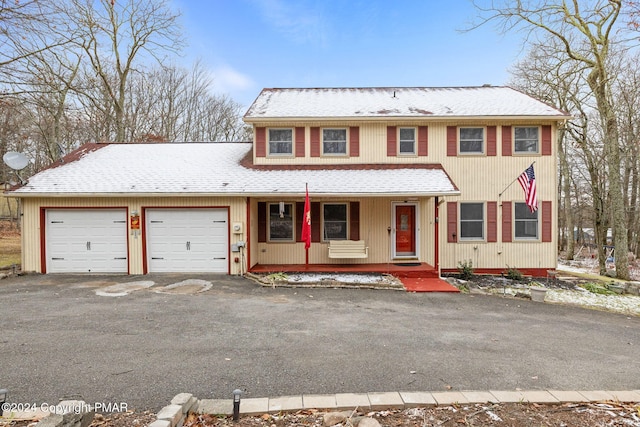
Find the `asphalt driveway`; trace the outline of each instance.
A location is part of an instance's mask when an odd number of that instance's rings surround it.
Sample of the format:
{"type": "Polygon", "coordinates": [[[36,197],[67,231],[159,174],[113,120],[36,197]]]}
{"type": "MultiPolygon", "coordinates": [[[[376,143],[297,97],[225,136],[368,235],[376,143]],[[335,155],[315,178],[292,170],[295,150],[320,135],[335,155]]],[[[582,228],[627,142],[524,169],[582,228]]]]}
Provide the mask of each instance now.
{"type": "Polygon", "coordinates": [[[598,311],[491,296],[425,293],[419,294],[388,290],[264,288],[242,277],[154,275],[144,276],[53,276],[29,275],[0,281],[0,388],[9,388],[9,402],[56,403],[62,398],[82,398],[88,402],[125,402],[130,408],[158,410],[179,392],[189,392],[200,398],[230,398],[233,388],[245,389],[245,397],[268,397],[320,393],[402,391],[554,389],[563,390],[640,389],[640,318],[598,311]],[[120,297],[97,296],[95,290],[118,283],[150,279],[162,286],[190,278],[206,279],[214,284],[210,290],[194,295],[154,293],[152,287],[120,297]]]}

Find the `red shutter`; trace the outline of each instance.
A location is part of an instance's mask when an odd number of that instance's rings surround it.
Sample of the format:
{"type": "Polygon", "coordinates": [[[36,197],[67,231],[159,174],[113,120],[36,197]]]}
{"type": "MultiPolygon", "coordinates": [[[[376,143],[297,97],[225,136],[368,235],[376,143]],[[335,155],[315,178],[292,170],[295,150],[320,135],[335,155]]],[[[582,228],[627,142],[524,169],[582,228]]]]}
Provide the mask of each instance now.
{"type": "Polygon", "coordinates": [[[320,202],[311,202],[311,234],[312,242],[320,242],[322,233],[321,232],[321,206],[320,202]]]}
{"type": "Polygon", "coordinates": [[[310,127],[310,153],[311,157],[320,157],[320,127],[310,127]]]}
{"type": "Polygon", "coordinates": [[[394,126],[387,126],[387,156],[397,156],[397,128],[394,126]]]}
{"type": "Polygon", "coordinates": [[[512,202],[502,202],[502,242],[512,242],[512,202]]]}
{"type": "Polygon", "coordinates": [[[541,206],[542,204],[542,242],[552,242],[552,201],[542,201],[541,206]]]}
{"type": "Polygon", "coordinates": [[[360,240],[359,226],[360,218],[359,202],[350,202],[349,210],[350,222],[349,226],[350,230],[350,240],[360,240]]]}
{"type": "Polygon", "coordinates": [[[497,202],[487,202],[487,242],[497,242],[497,202]]]}
{"type": "Polygon", "coordinates": [[[496,126],[487,126],[487,156],[497,156],[497,137],[496,126]]]}
{"type": "Polygon", "coordinates": [[[457,156],[457,126],[447,126],[447,156],[457,156]]]}
{"type": "Polygon", "coordinates": [[[302,227],[302,223],[304,215],[304,202],[295,202],[295,229],[294,231],[296,238],[297,243],[302,241],[301,236],[302,227]]]}
{"type": "Polygon", "coordinates": [[[512,156],[512,135],[511,126],[502,126],[502,156],[512,156]]]}
{"type": "Polygon", "coordinates": [[[349,151],[349,157],[359,157],[359,127],[350,127],[349,130],[350,133],[349,138],[349,142],[350,146],[349,151]]]}
{"type": "Polygon", "coordinates": [[[419,126],[418,131],[418,156],[428,156],[428,126],[419,126]]]}
{"type": "Polygon", "coordinates": [[[267,207],[265,202],[258,202],[257,207],[258,205],[258,242],[267,242],[267,207]]]}
{"type": "Polygon", "coordinates": [[[256,157],[266,157],[266,128],[262,127],[255,127],[255,140],[256,144],[255,149],[255,153],[256,157]]]}
{"type": "Polygon", "coordinates": [[[295,157],[305,157],[305,127],[295,127],[295,157]]]}
{"type": "Polygon", "coordinates": [[[457,227],[457,213],[458,211],[457,202],[447,202],[447,242],[452,243],[456,243],[458,238],[457,227]]]}
{"type": "Polygon", "coordinates": [[[551,126],[547,125],[542,126],[541,145],[541,155],[552,155],[552,137],[551,126]]]}

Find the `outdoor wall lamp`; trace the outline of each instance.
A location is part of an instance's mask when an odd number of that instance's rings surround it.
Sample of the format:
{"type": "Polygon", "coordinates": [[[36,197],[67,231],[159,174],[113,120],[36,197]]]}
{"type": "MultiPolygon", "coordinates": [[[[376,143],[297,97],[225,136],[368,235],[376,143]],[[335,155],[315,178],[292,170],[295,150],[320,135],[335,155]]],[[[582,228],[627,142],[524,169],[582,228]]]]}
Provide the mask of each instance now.
{"type": "Polygon", "coordinates": [[[233,421],[238,421],[239,419],[239,413],[240,405],[242,390],[236,388],[233,392],[233,421]]]}
{"type": "MultiPolygon", "coordinates": [[[[2,404],[6,403],[7,399],[8,391],[7,389],[0,389],[0,404],[2,404]]],[[[2,410],[0,410],[0,416],[2,416],[2,410]]]]}

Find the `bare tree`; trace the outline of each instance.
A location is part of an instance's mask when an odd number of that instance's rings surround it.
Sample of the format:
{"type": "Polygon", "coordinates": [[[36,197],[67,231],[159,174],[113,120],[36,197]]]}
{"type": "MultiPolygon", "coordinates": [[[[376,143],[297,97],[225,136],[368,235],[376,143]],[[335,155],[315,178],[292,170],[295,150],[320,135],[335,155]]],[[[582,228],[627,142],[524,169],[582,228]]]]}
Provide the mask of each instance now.
{"type": "Polygon", "coordinates": [[[113,112],[114,138],[116,142],[125,142],[126,133],[125,112],[128,99],[127,86],[129,78],[143,60],[154,60],[161,63],[167,53],[180,51],[183,43],[177,23],[178,15],[169,8],[165,0],[127,0],[123,1],[101,0],[69,0],[70,4],[65,13],[79,29],[84,29],[85,33],[78,40],[91,65],[86,76],[94,75],[101,86],[110,104],[107,110],[101,100],[94,105],[105,113],[113,112]]]}
{"type": "Polygon", "coordinates": [[[615,257],[616,273],[619,278],[629,279],[628,261],[627,257],[628,247],[625,208],[620,167],[621,161],[618,126],[615,113],[615,101],[612,96],[611,81],[608,65],[612,43],[612,34],[617,26],[622,7],[622,0],[597,0],[586,4],[577,0],[508,0],[492,1],[488,7],[482,7],[474,0],[474,4],[483,16],[479,25],[492,21],[498,23],[504,33],[523,27],[529,35],[544,34],[556,40],[562,47],[567,57],[581,64],[588,73],[586,81],[593,94],[596,103],[598,116],[602,124],[604,143],[604,154],[607,162],[607,166],[613,234],[617,256],[615,257]]]}

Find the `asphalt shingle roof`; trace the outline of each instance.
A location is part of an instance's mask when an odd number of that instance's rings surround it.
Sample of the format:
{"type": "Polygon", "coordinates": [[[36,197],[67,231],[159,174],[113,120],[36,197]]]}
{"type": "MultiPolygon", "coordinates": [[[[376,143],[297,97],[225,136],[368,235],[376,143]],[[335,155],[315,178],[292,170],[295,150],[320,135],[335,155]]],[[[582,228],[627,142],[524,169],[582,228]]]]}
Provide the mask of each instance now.
{"type": "Polygon", "coordinates": [[[250,155],[252,145],[248,143],[163,143],[159,144],[98,144],[100,148],[94,151],[80,149],[80,155],[71,156],[74,160],[55,164],[51,167],[31,177],[26,185],[13,191],[14,196],[59,195],[92,195],[96,196],[117,195],[135,196],[139,194],[152,195],[222,195],[235,196],[302,195],[308,182],[309,192],[318,195],[368,195],[372,196],[399,195],[434,195],[459,194],[458,190],[440,165],[417,165],[380,167],[372,168],[364,165],[336,168],[300,167],[292,169],[255,168],[246,166],[246,157],[250,155]]]}
{"type": "Polygon", "coordinates": [[[317,118],[321,117],[348,118],[414,117],[419,118],[490,117],[519,117],[524,116],[558,118],[569,118],[568,114],[509,87],[481,86],[483,87],[454,87],[432,88],[421,87],[385,88],[264,88],[244,116],[246,121],[271,118],[317,118]]]}

